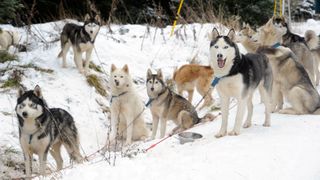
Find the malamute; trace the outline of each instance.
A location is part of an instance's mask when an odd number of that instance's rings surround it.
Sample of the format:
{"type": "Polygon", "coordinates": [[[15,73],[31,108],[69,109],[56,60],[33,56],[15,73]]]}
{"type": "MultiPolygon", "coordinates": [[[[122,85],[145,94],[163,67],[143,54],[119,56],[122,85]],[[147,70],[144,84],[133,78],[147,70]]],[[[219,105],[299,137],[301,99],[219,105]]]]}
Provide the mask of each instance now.
{"type": "Polygon", "coordinates": [[[225,136],[227,134],[228,114],[230,99],[230,97],[236,97],[238,105],[236,119],[234,129],[228,135],[239,135],[246,105],[248,109],[247,119],[244,125],[245,128],[250,127],[251,123],[253,108],[252,99],[253,93],[258,86],[260,86],[265,106],[265,119],[264,126],[270,126],[270,103],[269,98],[271,95],[273,76],[271,67],[266,56],[261,54],[255,54],[249,53],[245,55],[240,54],[238,47],[234,42],[235,32],[232,28],[226,36],[220,36],[216,28],[214,28],[212,34],[212,40],[210,44],[210,61],[215,73],[215,78],[220,78],[216,88],[221,99],[222,122],[220,131],[216,136],[217,138],[225,136]]]}
{"type": "Polygon", "coordinates": [[[63,161],[60,150],[62,144],[64,145],[71,159],[79,163],[83,160],[79,150],[79,138],[77,129],[72,116],[65,110],[58,108],[49,108],[44,100],[39,86],[35,86],[34,90],[25,91],[21,88],[19,89],[17,103],[15,110],[18,118],[19,126],[19,138],[22,150],[24,155],[26,172],[27,177],[31,177],[32,168],[33,154],[38,154],[40,165],[40,174],[45,176],[47,154],[49,150],[56,162],[58,171],[63,167],[63,161]]]}
{"type": "Polygon", "coordinates": [[[195,107],[187,100],[181,96],[173,92],[165,85],[162,74],[162,70],[158,70],[156,74],[152,74],[151,70],[148,68],[146,85],[149,98],[149,103],[151,107],[151,112],[153,120],[152,134],[151,139],[155,139],[156,134],[158,127],[159,121],[160,119],[160,136],[162,139],[165,135],[166,129],[166,124],[168,120],[172,120],[177,126],[171,133],[171,135],[182,131],[190,128],[194,125],[202,121],[209,121],[215,118],[213,115],[209,114],[205,115],[203,118],[199,118],[196,111],[195,107]]]}
{"type": "Polygon", "coordinates": [[[58,56],[63,58],[63,63],[62,67],[67,67],[66,60],[66,56],[69,49],[72,46],[74,54],[74,60],[77,67],[80,73],[85,74],[88,72],[89,65],[93,48],[94,48],[94,43],[97,35],[100,29],[101,23],[99,14],[92,18],[88,13],[85,17],[85,21],[83,27],[72,23],[67,23],[64,27],[60,37],[61,45],[61,50],[58,56]],[[82,52],[86,52],[85,62],[83,64],[82,57],[82,52]]]}

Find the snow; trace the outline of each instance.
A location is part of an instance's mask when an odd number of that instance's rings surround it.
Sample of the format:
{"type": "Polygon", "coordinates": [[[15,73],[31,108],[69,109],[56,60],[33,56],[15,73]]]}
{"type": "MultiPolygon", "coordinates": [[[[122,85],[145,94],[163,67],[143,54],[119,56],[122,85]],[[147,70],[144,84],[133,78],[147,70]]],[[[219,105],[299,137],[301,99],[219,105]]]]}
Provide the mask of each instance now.
{"type": "MultiPolygon", "coordinates": [[[[259,103],[259,95],[255,93],[254,102],[253,127],[246,129],[242,129],[241,134],[235,137],[229,136],[218,139],[214,137],[220,127],[221,115],[214,121],[194,127],[188,131],[201,133],[203,138],[194,142],[181,145],[175,136],[167,139],[149,151],[128,157],[117,156],[116,165],[112,166],[99,154],[89,161],[64,170],[59,174],[50,175],[46,178],[56,177],[63,179],[130,179],[134,180],[173,179],[243,179],[247,180],[264,179],[268,180],[285,179],[304,179],[313,180],[320,179],[320,170],[319,166],[320,158],[320,125],[319,116],[309,115],[294,116],[290,115],[272,114],[271,119],[272,126],[268,128],[262,126],[264,119],[264,106],[259,103]]],[[[20,61],[11,64],[24,64],[33,63],[40,67],[54,70],[53,74],[44,73],[31,69],[26,69],[22,84],[30,89],[39,84],[50,107],[57,107],[64,108],[72,114],[79,130],[82,153],[89,155],[104,146],[107,136],[107,129],[108,119],[96,101],[98,100],[109,106],[109,100],[99,95],[93,88],[88,85],[84,76],[78,73],[73,62],[71,50],[68,56],[68,69],[61,68],[61,60],[56,58],[60,48],[60,41],[52,42],[57,39],[65,21],[33,25],[31,29],[33,36],[27,36],[26,29],[17,29],[7,25],[0,25],[5,29],[14,29],[22,33],[22,40],[31,43],[31,51],[24,53],[18,53],[20,61]]],[[[108,74],[112,63],[120,67],[128,63],[130,73],[138,83],[137,88],[143,102],[148,100],[144,83],[146,73],[148,68],[157,69],[161,68],[166,78],[171,77],[175,67],[188,63],[195,55],[201,64],[208,64],[209,48],[209,42],[207,34],[215,26],[227,33],[226,29],[217,24],[191,24],[176,27],[180,34],[169,38],[171,26],[164,28],[162,34],[161,29],[142,25],[111,25],[112,35],[107,27],[102,27],[96,41],[96,49],[91,56],[94,64],[101,65],[108,74]],[[192,35],[195,28],[195,39],[192,35]]],[[[10,90],[0,93],[0,171],[9,171],[5,175],[0,174],[0,178],[15,178],[23,176],[23,171],[4,168],[5,161],[3,157],[9,155],[2,152],[10,147],[19,152],[13,156],[16,163],[21,163],[23,158],[18,138],[18,128],[14,110],[16,103],[16,90],[10,90]]],[[[295,23],[292,31],[302,35],[306,30],[311,29],[316,30],[320,28],[320,21],[310,20],[306,23],[295,23]]],[[[147,148],[161,139],[157,139],[153,141],[135,143],[131,150],[136,151],[147,148]]],[[[233,126],[236,108],[231,108],[229,118],[229,131],[233,126]]],[[[143,113],[147,122],[152,122],[150,113],[148,109],[143,113]]],[[[63,150],[64,166],[69,166],[68,155],[63,150]]],[[[202,98],[196,93],[193,103],[195,105],[202,98]]],[[[55,167],[53,159],[49,156],[48,163],[51,168],[55,167]]],[[[109,75],[92,72],[107,80],[109,75]]],[[[0,69],[6,68],[8,64],[0,64],[0,69]]],[[[208,112],[207,108],[198,114],[203,115],[208,112]]],[[[5,74],[0,80],[5,80],[9,74],[5,74]]],[[[169,122],[170,129],[174,126],[169,122]]],[[[218,99],[215,90],[214,97],[218,99]]],[[[217,114],[218,110],[211,113],[217,114]]]]}

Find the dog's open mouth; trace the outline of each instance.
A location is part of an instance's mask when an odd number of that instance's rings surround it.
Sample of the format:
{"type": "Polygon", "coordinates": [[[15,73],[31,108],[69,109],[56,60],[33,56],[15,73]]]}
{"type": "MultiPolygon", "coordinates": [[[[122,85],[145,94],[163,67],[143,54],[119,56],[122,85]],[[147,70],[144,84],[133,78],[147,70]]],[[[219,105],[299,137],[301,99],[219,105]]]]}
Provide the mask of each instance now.
{"type": "Polygon", "coordinates": [[[219,68],[223,68],[225,66],[226,58],[225,59],[221,58],[219,58],[217,59],[218,65],[219,68]]]}

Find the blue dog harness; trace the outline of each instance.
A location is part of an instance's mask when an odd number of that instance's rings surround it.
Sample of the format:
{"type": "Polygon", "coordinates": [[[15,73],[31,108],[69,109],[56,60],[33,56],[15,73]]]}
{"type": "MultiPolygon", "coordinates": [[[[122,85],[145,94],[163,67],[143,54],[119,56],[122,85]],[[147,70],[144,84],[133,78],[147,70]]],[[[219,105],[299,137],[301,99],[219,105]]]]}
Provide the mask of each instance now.
{"type": "Polygon", "coordinates": [[[278,42],[276,43],[272,46],[270,47],[274,48],[277,48],[281,46],[282,45],[278,42]]]}

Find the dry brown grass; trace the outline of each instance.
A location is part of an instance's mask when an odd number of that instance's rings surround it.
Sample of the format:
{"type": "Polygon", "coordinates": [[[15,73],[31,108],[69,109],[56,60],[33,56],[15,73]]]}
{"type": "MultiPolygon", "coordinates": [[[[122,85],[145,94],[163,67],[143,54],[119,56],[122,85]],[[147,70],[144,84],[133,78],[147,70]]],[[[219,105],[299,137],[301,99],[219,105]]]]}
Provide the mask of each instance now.
{"type": "Polygon", "coordinates": [[[102,81],[102,79],[101,79],[96,75],[92,74],[87,76],[86,77],[87,81],[90,86],[94,87],[99,94],[105,97],[107,97],[107,95],[108,95],[104,85],[102,81]]]}

